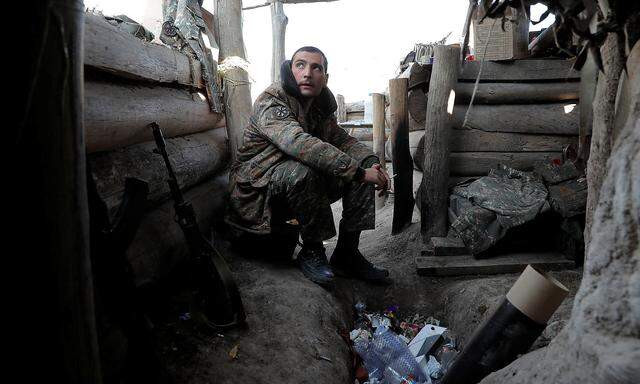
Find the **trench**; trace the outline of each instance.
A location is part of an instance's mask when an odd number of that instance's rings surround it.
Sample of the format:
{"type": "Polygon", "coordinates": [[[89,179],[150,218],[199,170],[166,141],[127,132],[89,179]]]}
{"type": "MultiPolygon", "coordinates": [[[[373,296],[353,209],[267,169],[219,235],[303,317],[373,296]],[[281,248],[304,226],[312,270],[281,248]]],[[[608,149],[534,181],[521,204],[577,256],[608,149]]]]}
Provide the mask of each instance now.
{"type": "MultiPolygon", "coordinates": [[[[400,235],[390,236],[392,205],[388,201],[386,207],[379,211],[376,229],[362,234],[360,248],[370,261],[389,270],[394,283],[389,286],[377,286],[351,279],[338,278],[334,290],[326,290],[308,281],[292,263],[286,260],[277,262],[259,257],[234,259],[231,265],[243,297],[248,319],[248,328],[219,331],[199,325],[196,315],[185,321],[180,319],[188,309],[187,295],[168,301],[181,304],[172,308],[173,312],[158,323],[159,349],[171,375],[176,383],[297,382],[354,383],[353,356],[344,337],[354,326],[354,305],[359,302],[365,303],[369,312],[380,312],[390,306],[396,306],[398,319],[417,315],[436,318],[455,338],[460,350],[476,328],[498,305],[519,274],[484,276],[442,277],[418,276],[413,258],[420,253],[421,243],[418,223],[414,223],[400,235]]],[[[546,329],[531,349],[537,349],[549,343],[570,317],[573,297],[578,288],[581,270],[569,270],[551,273],[555,278],[567,285],[571,292],[550,320],[546,329]]],[[[335,240],[326,242],[327,255],[331,254],[335,240]]],[[[340,205],[334,207],[334,219],[340,218],[340,205]]]]}

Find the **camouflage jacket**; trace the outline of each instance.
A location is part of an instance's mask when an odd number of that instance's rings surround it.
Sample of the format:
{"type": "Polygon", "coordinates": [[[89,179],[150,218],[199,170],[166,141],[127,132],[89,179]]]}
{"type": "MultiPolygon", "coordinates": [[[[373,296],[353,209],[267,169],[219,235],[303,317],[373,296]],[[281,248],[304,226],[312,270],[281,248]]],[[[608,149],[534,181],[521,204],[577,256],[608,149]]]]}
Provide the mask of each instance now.
{"type": "Polygon", "coordinates": [[[276,82],[266,89],[255,101],[249,125],[245,128],[242,146],[238,149],[237,158],[230,170],[230,199],[225,220],[234,227],[250,232],[262,234],[270,232],[271,213],[267,190],[268,184],[275,167],[282,162],[289,159],[295,159],[324,174],[342,178],[346,180],[352,180],[359,166],[365,161],[375,157],[371,149],[351,136],[343,129],[338,126],[335,116],[336,104],[333,94],[326,87],[314,101],[306,115],[299,100],[289,94],[280,83],[276,82]]]}

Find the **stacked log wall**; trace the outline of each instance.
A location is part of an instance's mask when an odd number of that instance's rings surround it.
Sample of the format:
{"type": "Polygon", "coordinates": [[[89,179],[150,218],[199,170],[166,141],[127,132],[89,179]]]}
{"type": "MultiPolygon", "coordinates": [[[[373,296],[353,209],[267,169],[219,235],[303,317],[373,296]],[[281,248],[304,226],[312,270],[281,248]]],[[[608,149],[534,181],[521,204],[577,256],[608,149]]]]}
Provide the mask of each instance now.
{"type": "MultiPolygon", "coordinates": [[[[532,170],[536,163],[561,160],[563,148],[572,144],[577,146],[579,127],[579,74],[571,69],[571,62],[563,60],[519,60],[511,62],[485,62],[472,106],[467,115],[476,79],[480,70],[480,62],[466,62],[461,71],[455,91],[456,95],[452,118],[450,173],[453,180],[462,177],[486,175],[489,170],[501,163],[522,170],[532,170]]],[[[410,143],[415,164],[419,169],[423,161],[422,132],[411,132],[410,143]]]]}
{"type": "Polygon", "coordinates": [[[178,51],[162,45],[145,42],[107,22],[101,15],[87,14],[85,21],[85,109],[84,124],[88,164],[100,195],[113,217],[121,201],[126,177],[136,177],[150,184],[145,216],[134,240],[127,252],[138,284],[156,282],[166,277],[177,264],[183,261],[188,253],[182,232],[174,218],[173,203],[166,180],[168,175],[162,157],[153,151],[156,147],[148,124],[154,121],[162,128],[167,144],[167,151],[181,188],[187,200],[194,205],[201,228],[208,231],[209,226],[223,215],[227,197],[229,154],[229,145],[223,114],[212,112],[202,82],[201,63],[178,51]]]}

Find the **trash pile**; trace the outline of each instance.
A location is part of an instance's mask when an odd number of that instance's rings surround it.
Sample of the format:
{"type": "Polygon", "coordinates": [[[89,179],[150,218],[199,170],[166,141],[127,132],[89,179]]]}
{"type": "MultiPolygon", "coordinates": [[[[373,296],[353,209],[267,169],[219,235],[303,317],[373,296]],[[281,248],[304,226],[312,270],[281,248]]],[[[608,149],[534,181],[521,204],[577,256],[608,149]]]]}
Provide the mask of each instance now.
{"type": "Polygon", "coordinates": [[[356,372],[356,382],[362,384],[438,384],[458,353],[455,339],[446,328],[439,325],[439,321],[431,317],[427,318],[417,315],[401,320],[397,318],[398,307],[390,306],[381,313],[368,312],[364,303],[360,302],[355,305],[356,313],[355,327],[350,333],[354,351],[359,355],[362,361],[356,372]]]}

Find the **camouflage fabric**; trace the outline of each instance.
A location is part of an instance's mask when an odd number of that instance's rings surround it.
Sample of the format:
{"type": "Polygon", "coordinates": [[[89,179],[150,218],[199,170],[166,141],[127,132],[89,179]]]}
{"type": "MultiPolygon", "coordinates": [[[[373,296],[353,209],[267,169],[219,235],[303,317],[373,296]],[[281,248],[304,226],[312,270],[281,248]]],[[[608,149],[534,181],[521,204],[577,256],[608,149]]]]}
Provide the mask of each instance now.
{"type": "MultiPolygon", "coordinates": [[[[323,183],[350,184],[359,166],[379,162],[372,151],[337,125],[334,113],[336,106],[334,97],[328,89],[324,88],[321,95],[316,98],[306,114],[296,98],[286,93],[280,83],[274,83],[257,98],[249,126],[244,130],[243,144],[238,150],[238,156],[230,171],[230,198],[226,221],[237,228],[250,232],[262,234],[270,232],[272,215],[271,197],[287,195],[287,188],[300,185],[300,180],[312,180],[309,184],[318,185],[323,183]],[[296,170],[297,176],[288,181],[284,181],[285,172],[296,170]],[[277,169],[279,169],[278,178],[271,182],[277,169]],[[295,163],[302,164],[296,168],[295,163]]],[[[308,193],[306,197],[299,197],[304,201],[310,202],[317,198],[315,213],[323,216],[317,220],[323,223],[332,216],[327,213],[329,197],[329,188],[323,188],[321,184],[313,193],[305,187],[303,194],[308,193]]],[[[312,227],[318,225],[309,217],[311,209],[300,214],[305,215],[301,222],[312,227]]],[[[354,206],[352,215],[362,215],[362,210],[354,206]]],[[[347,188],[344,193],[348,195],[359,188],[347,188]]],[[[325,230],[321,237],[336,232],[325,230]]],[[[294,203],[292,208],[301,207],[299,203],[294,203]]]]}
{"type": "Polygon", "coordinates": [[[358,231],[375,228],[375,222],[374,185],[351,181],[322,174],[296,160],[287,160],[275,167],[268,188],[268,195],[273,213],[285,219],[295,218],[299,222],[303,242],[318,242],[334,237],[336,233],[332,212],[330,204],[342,198],[343,204],[343,210],[342,227],[350,231],[358,231]]]}
{"type": "Polygon", "coordinates": [[[501,164],[498,169],[492,169],[487,176],[471,182],[466,182],[455,187],[449,201],[449,220],[455,235],[463,240],[468,249],[475,255],[489,248],[499,240],[504,237],[509,229],[523,224],[534,219],[538,214],[550,208],[547,199],[548,192],[542,180],[532,173],[516,170],[501,164]]]}
{"type": "Polygon", "coordinates": [[[160,38],[162,42],[179,50],[199,62],[202,67],[202,77],[204,81],[211,110],[215,112],[222,112],[221,95],[217,81],[217,63],[214,59],[211,52],[206,46],[202,37],[202,33],[206,33],[211,44],[216,44],[212,34],[203,19],[201,6],[197,0],[163,0],[163,24],[160,38]]]}

